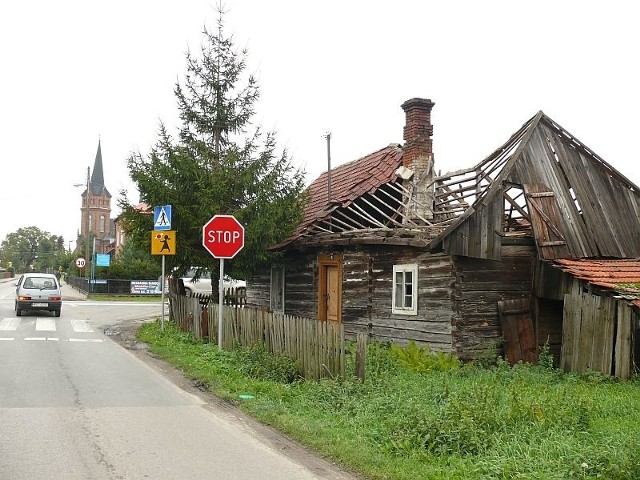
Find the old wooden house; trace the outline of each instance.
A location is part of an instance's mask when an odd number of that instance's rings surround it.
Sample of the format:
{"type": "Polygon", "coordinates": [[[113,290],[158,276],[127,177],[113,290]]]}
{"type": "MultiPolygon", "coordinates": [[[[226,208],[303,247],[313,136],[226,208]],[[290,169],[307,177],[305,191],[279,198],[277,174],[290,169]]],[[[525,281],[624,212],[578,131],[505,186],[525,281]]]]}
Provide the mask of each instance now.
{"type": "MultiPolygon", "coordinates": [[[[391,144],[366,156],[323,173],[308,187],[309,199],[304,218],[293,235],[272,248],[282,254],[280,263],[248,282],[248,302],[281,312],[343,323],[347,336],[366,331],[373,339],[404,344],[412,339],[440,351],[452,352],[466,360],[480,357],[496,349],[513,361],[534,361],[541,345],[547,343],[559,362],[563,353],[563,326],[566,314],[565,295],[596,294],[586,281],[569,282],[565,277],[574,278],[558,261],[565,259],[630,259],[640,257],[640,191],[635,185],[544,113],[539,111],[488,157],[467,169],[436,175],[433,151],[431,113],[434,102],[415,97],[401,105],[405,113],[404,144],[391,144]]],[[[639,327],[638,306],[619,301],[630,310],[621,317],[629,334],[625,357],[616,361],[630,364],[639,357],[632,344],[639,327]]],[[[614,344],[619,326],[609,333],[614,344]]],[[[615,359],[615,344],[609,356],[615,359]]]]}

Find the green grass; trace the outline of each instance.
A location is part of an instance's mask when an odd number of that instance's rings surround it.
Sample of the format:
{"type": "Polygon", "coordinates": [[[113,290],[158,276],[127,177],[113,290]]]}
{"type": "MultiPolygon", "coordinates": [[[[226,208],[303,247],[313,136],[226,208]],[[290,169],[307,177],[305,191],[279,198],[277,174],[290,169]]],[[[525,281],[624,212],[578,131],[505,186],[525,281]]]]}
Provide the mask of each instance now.
{"type": "Polygon", "coordinates": [[[368,345],[366,380],[361,382],[354,378],[353,354],[348,354],[347,379],[305,382],[290,375],[295,364],[288,358],[267,358],[261,349],[218,351],[217,346],[197,341],[168,323],[162,332],[158,322],[143,325],[137,334],[154,353],[180,368],[191,378],[208,386],[212,393],[236,403],[245,411],[356,472],[373,479],[559,479],[585,478],[640,479],[640,384],[638,380],[623,382],[591,372],[585,375],[568,374],[548,366],[509,365],[502,361],[490,368],[468,365],[461,366],[455,360],[437,356],[432,366],[424,351],[409,350],[403,352],[378,344],[368,345]],[[252,395],[251,401],[240,400],[240,395],[252,395]]]}

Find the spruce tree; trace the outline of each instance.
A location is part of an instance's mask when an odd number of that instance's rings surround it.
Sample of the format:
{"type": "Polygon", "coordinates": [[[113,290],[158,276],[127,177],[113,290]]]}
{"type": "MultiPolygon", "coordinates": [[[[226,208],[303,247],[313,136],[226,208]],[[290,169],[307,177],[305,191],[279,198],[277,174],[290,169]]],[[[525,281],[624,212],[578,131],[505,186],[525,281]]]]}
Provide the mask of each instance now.
{"type": "MultiPolygon", "coordinates": [[[[167,264],[181,273],[191,267],[205,267],[217,279],[218,263],[202,246],[202,226],[215,214],[234,215],[245,226],[245,247],[235,258],[225,262],[225,272],[237,278],[249,278],[257,268],[267,265],[273,256],[267,249],[290,234],[301,219],[303,206],[304,172],[292,165],[286,150],[278,153],[274,131],[265,133],[251,122],[259,96],[259,86],[254,76],[246,73],[247,51],[236,52],[232,36],[224,36],[223,12],[220,11],[215,34],[204,28],[200,55],[186,54],[186,75],[182,83],[178,82],[174,90],[178,105],[180,122],[179,131],[175,140],[160,123],[157,142],[148,156],[134,153],[128,160],[130,174],[140,193],[140,199],[151,207],[172,204],[172,229],[176,231],[176,256],[167,256],[167,264]]],[[[120,201],[130,234],[149,239],[153,228],[152,215],[145,215],[128,205],[124,191],[120,201]]]]}

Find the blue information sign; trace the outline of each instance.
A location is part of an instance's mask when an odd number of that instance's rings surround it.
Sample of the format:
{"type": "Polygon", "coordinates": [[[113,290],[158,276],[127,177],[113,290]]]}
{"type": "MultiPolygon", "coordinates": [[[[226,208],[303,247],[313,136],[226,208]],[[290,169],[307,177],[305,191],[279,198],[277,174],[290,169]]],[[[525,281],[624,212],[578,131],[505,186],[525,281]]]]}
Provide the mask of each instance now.
{"type": "Polygon", "coordinates": [[[162,206],[158,206],[154,207],[154,230],[171,230],[171,205],[166,205],[162,206]]]}

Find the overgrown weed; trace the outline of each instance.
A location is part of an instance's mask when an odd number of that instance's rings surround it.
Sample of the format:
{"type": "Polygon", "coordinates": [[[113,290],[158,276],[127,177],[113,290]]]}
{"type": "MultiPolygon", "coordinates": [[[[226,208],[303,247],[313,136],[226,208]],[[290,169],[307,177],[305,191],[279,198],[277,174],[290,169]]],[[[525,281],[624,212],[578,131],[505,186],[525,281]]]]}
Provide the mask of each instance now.
{"type": "Polygon", "coordinates": [[[182,367],[186,365],[190,376],[202,379],[218,395],[237,399],[237,392],[250,393],[255,399],[239,404],[243,409],[332,458],[371,478],[400,479],[433,478],[445,479],[504,478],[539,479],[604,478],[618,480],[640,479],[640,392],[638,380],[623,382],[589,371],[582,375],[562,373],[543,353],[537,365],[509,364],[499,357],[482,368],[477,362],[460,366],[454,358],[435,355],[426,349],[410,345],[404,350],[386,344],[370,343],[367,350],[365,382],[353,377],[355,355],[348,355],[347,378],[303,382],[293,375],[290,359],[272,359],[261,349],[221,352],[170,326],[161,333],[157,325],[150,324],[140,329],[140,336],[157,353],[182,367]]]}

